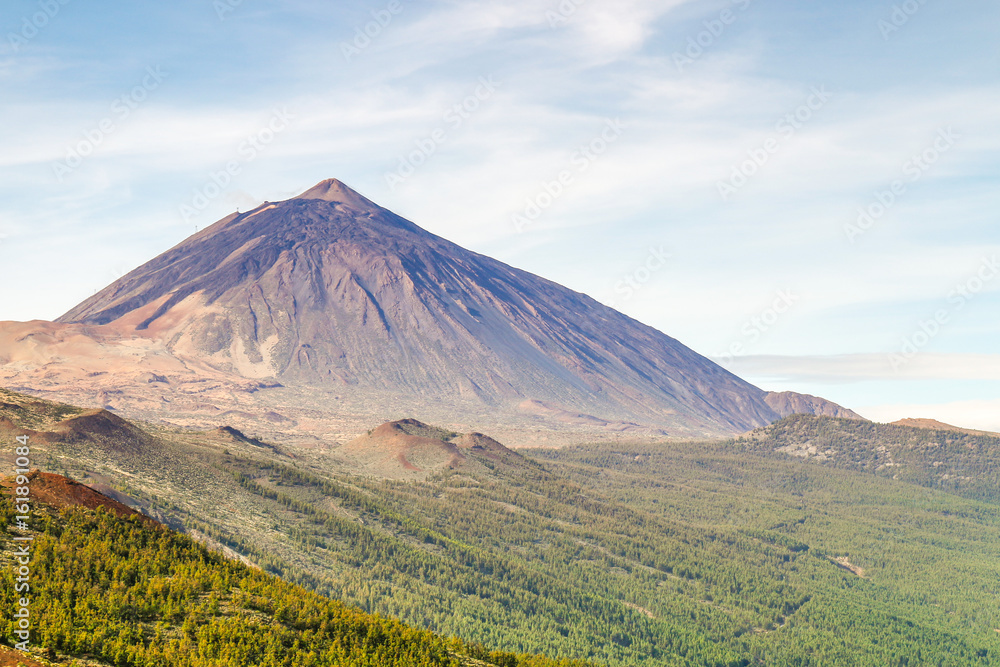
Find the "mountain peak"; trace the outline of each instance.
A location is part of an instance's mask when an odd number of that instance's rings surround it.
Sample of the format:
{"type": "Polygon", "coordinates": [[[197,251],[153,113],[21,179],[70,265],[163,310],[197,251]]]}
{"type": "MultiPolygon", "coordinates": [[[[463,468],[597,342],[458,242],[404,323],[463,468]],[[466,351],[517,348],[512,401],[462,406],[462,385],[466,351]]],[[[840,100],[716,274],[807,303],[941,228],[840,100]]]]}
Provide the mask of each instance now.
{"type": "Polygon", "coordinates": [[[318,200],[343,204],[355,209],[364,210],[379,209],[378,205],[363,196],[339,180],[333,178],[322,181],[303,193],[293,198],[293,200],[318,200]]]}
{"type": "Polygon", "coordinates": [[[136,269],[59,318],[60,324],[115,325],[112,330],[159,341],[182,364],[204,364],[216,371],[254,380],[273,378],[307,392],[323,387],[368,403],[368,396],[419,397],[455,403],[455,410],[513,410],[518,420],[526,418],[516,406],[533,400],[572,414],[596,415],[608,423],[667,424],[691,436],[742,432],[777,418],[762,392],[671,338],[567,288],[452,244],[375,204],[336,179],[328,179],[295,198],[224,219],[136,269]]]}

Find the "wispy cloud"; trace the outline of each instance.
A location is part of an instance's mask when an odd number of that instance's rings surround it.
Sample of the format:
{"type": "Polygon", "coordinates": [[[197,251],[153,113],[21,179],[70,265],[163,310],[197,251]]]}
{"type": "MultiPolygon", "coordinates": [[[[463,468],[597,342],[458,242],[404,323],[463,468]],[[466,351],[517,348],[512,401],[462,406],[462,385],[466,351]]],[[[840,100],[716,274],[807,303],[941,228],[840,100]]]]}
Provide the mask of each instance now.
{"type": "Polygon", "coordinates": [[[863,381],[936,380],[1000,380],[1000,354],[953,354],[925,353],[914,358],[913,362],[900,369],[894,368],[887,354],[810,355],[806,356],[747,355],[727,361],[727,367],[743,377],[768,378],[780,383],[814,383],[833,384],[863,381]]]}

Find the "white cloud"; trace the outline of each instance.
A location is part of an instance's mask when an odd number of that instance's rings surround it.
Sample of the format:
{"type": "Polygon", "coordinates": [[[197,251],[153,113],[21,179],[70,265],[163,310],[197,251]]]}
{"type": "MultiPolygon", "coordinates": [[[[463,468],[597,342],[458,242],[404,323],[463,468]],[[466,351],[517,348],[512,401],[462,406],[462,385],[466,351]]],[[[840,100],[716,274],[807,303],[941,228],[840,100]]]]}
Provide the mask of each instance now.
{"type": "Polygon", "coordinates": [[[954,354],[920,353],[895,368],[889,354],[864,354],[796,356],[756,355],[738,356],[725,364],[728,369],[743,377],[768,378],[784,383],[817,383],[834,384],[874,380],[892,381],[907,380],[1000,380],[1000,354],[954,354]]]}
{"type": "Polygon", "coordinates": [[[1000,398],[969,399],[956,397],[968,394],[970,390],[979,393],[1000,383],[1000,354],[943,354],[921,353],[897,370],[886,355],[872,354],[796,356],[738,356],[726,368],[766,389],[804,391],[830,398],[875,421],[890,422],[906,418],[933,419],[961,427],[1000,432],[1000,398]],[[909,401],[891,400],[895,396],[909,395],[909,401]]]}

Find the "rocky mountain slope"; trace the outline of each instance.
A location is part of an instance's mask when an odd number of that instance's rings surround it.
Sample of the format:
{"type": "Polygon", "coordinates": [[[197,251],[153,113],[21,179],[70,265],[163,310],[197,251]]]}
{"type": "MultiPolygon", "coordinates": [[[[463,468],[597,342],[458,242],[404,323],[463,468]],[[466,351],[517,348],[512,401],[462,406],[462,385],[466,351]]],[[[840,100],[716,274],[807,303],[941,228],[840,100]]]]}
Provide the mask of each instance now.
{"type": "Polygon", "coordinates": [[[440,399],[458,397],[504,408],[532,398],[599,415],[709,431],[741,431],[774,419],[762,392],[665,335],[569,289],[447,242],[378,206],[333,179],[320,184],[296,198],[227,217],[127,275],[61,317],[58,323],[109,326],[162,340],[176,357],[199,359],[220,370],[248,378],[273,379],[285,384],[392,389],[396,392],[440,399]]]}
{"type": "Polygon", "coordinates": [[[700,437],[736,434],[772,422],[792,409],[844,416],[847,411],[812,397],[771,396],[662,333],[572,290],[453,244],[380,207],[338,181],[328,180],[292,199],[227,216],[108,286],[53,322],[0,323],[0,385],[67,402],[114,410],[124,415],[191,426],[232,424],[264,435],[323,440],[357,435],[362,427],[411,415],[460,428],[489,430],[513,444],[558,444],[572,438],[700,437]]]}
{"type": "Polygon", "coordinates": [[[806,394],[801,394],[794,392],[769,392],[765,397],[765,402],[782,418],[795,414],[802,414],[850,419],[865,420],[862,416],[853,411],[822,398],[806,394]]]}

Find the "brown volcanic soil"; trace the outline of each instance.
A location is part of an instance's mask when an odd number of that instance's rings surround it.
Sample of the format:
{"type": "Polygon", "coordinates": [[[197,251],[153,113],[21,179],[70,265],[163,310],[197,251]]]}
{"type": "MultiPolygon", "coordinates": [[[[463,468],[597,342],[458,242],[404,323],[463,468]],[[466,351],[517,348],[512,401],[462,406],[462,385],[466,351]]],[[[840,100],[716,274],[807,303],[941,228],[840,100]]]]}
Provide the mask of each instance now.
{"type": "MultiPolygon", "coordinates": [[[[30,496],[33,501],[41,502],[56,508],[83,507],[90,509],[104,508],[122,519],[137,515],[144,520],[156,524],[154,520],[141,514],[124,504],[106,496],[80,483],[60,475],[33,470],[28,476],[30,483],[30,496]]],[[[0,480],[0,485],[8,496],[15,483],[13,476],[0,480]]]]}
{"type": "Polygon", "coordinates": [[[44,663],[40,662],[29,655],[4,646],[0,646],[0,667],[47,667],[44,663]]]}
{"type": "Polygon", "coordinates": [[[364,435],[338,448],[335,453],[368,474],[392,478],[422,478],[444,469],[472,468],[481,471],[483,462],[516,466],[523,465],[526,460],[499,442],[481,433],[460,434],[433,427],[413,419],[405,419],[383,424],[364,435]]]}
{"type": "Polygon", "coordinates": [[[435,434],[431,428],[415,420],[409,419],[384,424],[337,449],[337,453],[362,466],[366,471],[376,475],[392,477],[431,472],[446,468],[455,469],[465,464],[466,458],[457,445],[442,438],[444,434],[435,434]]]}
{"type": "Polygon", "coordinates": [[[78,442],[86,440],[99,440],[114,444],[115,448],[124,451],[136,452],[151,445],[149,435],[120,417],[102,409],[86,411],[77,416],[71,417],[57,424],[50,431],[38,435],[50,442],[78,442]]]}

